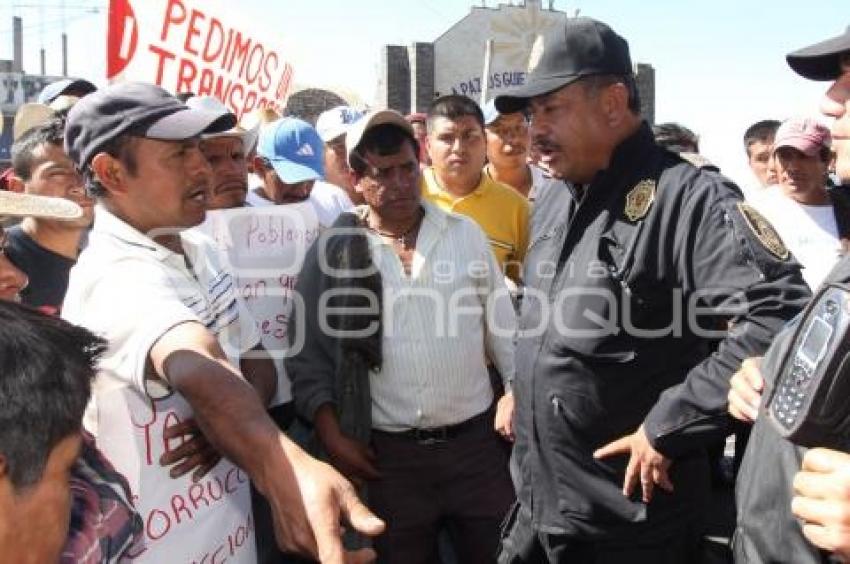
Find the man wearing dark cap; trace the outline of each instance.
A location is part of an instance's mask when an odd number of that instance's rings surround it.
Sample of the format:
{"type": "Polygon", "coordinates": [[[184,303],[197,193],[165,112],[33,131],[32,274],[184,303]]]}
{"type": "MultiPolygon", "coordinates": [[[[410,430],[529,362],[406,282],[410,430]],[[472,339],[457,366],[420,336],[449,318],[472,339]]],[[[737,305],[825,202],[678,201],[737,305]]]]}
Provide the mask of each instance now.
{"type": "Polygon", "coordinates": [[[50,105],[60,96],[72,96],[80,98],[97,90],[96,86],[90,82],[84,79],[61,79],[48,84],[40,93],[37,100],[38,104],[50,105]]]}
{"type": "MultiPolygon", "coordinates": [[[[215,254],[182,238],[180,233],[205,218],[211,171],[199,148],[199,136],[233,128],[235,115],[191,109],[159,87],[140,83],[121,83],[85,97],[69,112],[64,145],[98,203],[89,243],[73,270],[62,316],[108,339],[111,345],[103,357],[85,422],[103,452],[128,479],[145,526],[145,547],[130,557],[139,562],[208,561],[255,562],[253,526],[247,487],[249,478],[271,502],[280,547],[341,564],[345,557],[339,541],[339,517],[343,513],[356,529],[377,534],[383,525],[358,501],[350,485],[335,470],[310,458],[278,430],[266,413],[265,404],[275,390],[273,365],[249,353],[262,353],[256,328],[239,320],[247,312],[228,273],[215,263],[215,254]],[[217,461],[212,448],[224,457],[217,461]]],[[[365,561],[373,555],[363,552],[353,555],[354,562],[365,561]]]]}
{"type": "Polygon", "coordinates": [[[555,189],[543,191],[534,208],[533,230],[523,277],[526,283],[518,339],[514,461],[519,501],[510,514],[500,556],[500,563],[575,562],[681,563],[698,561],[710,472],[705,448],[728,434],[725,398],[731,373],[751,351],[763,351],[783,324],[797,313],[809,295],[798,267],[768,223],[742,201],[739,189],[717,173],[700,170],[655,143],[649,126],[642,120],[627,42],[603,23],[586,18],[572,18],[533,47],[528,83],[494,99],[499,112],[529,111],[532,141],[541,158],[541,165],[566,183],[567,197],[555,189]],[[721,339],[717,354],[709,355],[710,340],[721,339]]]}
{"type": "MultiPolygon", "coordinates": [[[[823,448],[805,449],[779,437],[761,405],[762,390],[773,386],[779,358],[784,356],[796,331],[796,325],[778,336],[762,362],[749,361],[734,375],[729,396],[729,411],[735,418],[754,423],[750,440],[740,471],[737,486],[738,525],[734,546],[736,561],[752,563],[790,562],[804,564],[850,560],[850,453],[846,447],[841,450],[823,448]]],[[[836,174],[845,187],[850,181],[850,26],[843,34],[787,54],[786,60],[795,72],[808,79],[832,82],[820,106],[821,112],[834,120],[831,128],[836,174]]],[[[824,283],[850,283],[850,260],[845,256],[826,277],[824,283]]],[[[837,374],[835,380],[846,380],[847,374],[837,374]]],[[[847,371],[842,364],[838,372],[847,371]]]]}

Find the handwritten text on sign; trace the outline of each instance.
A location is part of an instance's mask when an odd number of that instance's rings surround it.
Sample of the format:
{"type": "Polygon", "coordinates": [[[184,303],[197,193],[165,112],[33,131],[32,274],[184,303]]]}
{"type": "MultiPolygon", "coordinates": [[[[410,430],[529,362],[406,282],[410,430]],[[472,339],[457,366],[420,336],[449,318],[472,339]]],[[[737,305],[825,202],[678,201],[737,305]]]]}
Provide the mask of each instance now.
{"type": "Polygon", "coordinates": [[[315,211],[310,202],[280,206],[250,207],[216,211],[208,213],[206,222],[198,227],[213,239],[229,266],[247,306],[258,325],[263,346],[271,354],[278,372],[278,391],[272,405],[291,399],[289,383],[284,374],[283,360],[289,349],[288,329],[290,315],[299,302],[294,289],[306,252],[319,235],[320,227],[315,211]]]}

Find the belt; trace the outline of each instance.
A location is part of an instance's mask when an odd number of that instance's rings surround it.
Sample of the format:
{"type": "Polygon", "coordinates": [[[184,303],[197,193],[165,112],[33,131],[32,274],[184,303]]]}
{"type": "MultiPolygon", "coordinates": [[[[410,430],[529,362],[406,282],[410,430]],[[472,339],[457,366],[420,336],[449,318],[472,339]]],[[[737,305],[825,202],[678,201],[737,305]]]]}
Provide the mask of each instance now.
{"type": "Polygon", "coordinates": [[[396,438],[401,438],[413,440],[422,445],[429,445],[443,443],[456,437],[493,417],[494,415],[494,408],[489,408],[483,412],[456,424],[446,426],[426,428],[415,428],[403,431],[393,432],[373,429],[373,433],[387,435],[396,438]]]}

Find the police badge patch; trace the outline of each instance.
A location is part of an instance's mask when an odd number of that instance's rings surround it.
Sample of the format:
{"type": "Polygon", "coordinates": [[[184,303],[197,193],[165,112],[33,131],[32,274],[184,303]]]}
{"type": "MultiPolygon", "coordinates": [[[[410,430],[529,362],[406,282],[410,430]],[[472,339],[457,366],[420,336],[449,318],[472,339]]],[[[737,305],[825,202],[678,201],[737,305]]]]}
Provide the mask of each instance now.
{"type": "Polygon", "coordinates": [[[768,220],[749,204],[740,201],[737,206],[747,225],[762,245],[773,255],[782,260],[786,260],[790,254],[787,248],[782,241],[778,234],[768,220]]]}
{"type": "Polygon", "coordinates": [[[633,222],[643,218],[648,212],[651,206],[654,201],[656,189],[656,181],[647,179],[639,182],[626,196],[626,200],[624,212],[627,218],[633,222]]]}

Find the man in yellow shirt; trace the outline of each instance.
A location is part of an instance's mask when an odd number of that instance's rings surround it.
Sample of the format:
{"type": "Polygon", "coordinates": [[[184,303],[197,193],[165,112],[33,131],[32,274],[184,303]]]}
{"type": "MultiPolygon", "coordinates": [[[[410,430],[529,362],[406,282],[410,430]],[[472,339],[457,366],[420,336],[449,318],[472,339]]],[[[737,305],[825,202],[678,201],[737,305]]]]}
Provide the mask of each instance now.
{"type": "Polygon", "coordinates": [[[511,279],[518,283],[528,243],[529,205],[524,197],[511,188],[481,173],[486,157],[486,141],[482,111],[474,101],[462,95],[448,95],[436,99],[429,108],[427,147],[433,165],[424,171],[422,178],[422,196],[444,210],[468,216],[475,220],[485,233],[497,260],[511,279]]]}

